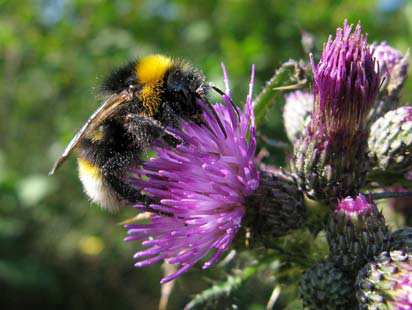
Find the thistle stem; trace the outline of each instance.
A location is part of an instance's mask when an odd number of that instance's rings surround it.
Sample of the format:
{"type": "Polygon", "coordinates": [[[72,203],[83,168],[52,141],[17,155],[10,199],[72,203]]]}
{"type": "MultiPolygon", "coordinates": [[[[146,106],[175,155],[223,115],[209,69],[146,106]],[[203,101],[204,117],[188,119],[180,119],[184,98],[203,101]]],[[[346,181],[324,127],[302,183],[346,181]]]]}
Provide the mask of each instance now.
{"type": "Polygon", "coordinates": [[[392,198],[412,198],[412,192],[381,192],[377,193],[371,193],[369,194],[373,200],[385,199],[392,198]]]}

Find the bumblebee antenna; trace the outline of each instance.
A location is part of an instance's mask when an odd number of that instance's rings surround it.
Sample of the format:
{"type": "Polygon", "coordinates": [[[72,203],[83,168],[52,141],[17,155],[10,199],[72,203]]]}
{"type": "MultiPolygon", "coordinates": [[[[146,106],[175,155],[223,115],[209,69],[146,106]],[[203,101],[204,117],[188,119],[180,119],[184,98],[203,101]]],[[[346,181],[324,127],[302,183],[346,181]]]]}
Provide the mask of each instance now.
{"type": "Polygon", "coordinates": [[[232,106],[236,113],[238,117],[239,120],[240,118],[240,114],[238,108],[233,102],[229,96],[223,91],[217,87],[213,85],[211,85],[211,88],[215,91],[220,95],[222,96],[226,96],[229,102],[232,106]]]}
{"type": "MultiPolygon", "coordinates": [[[[206,106],[208,107],[210,111],[213,115],[217,122],[221,130],[225,137],[226,138],[227,138],[227,134],[225,129],[217,113],[213,107],[213,105],[208,102],[207,102],[206,106]]],[[[200,95],[196,93],[196,97],[203,102],[204,100],[200,95]]],[[[206,123],[204,123],[209,130],[213,132],[209,125],[206,123]]]]}

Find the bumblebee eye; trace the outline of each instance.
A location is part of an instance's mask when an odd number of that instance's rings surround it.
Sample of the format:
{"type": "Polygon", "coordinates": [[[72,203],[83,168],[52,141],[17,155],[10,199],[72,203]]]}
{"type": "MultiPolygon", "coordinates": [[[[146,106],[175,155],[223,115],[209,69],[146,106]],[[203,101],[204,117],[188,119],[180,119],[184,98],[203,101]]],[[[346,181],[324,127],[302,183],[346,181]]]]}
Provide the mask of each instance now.
{"type": "Polygon", "coordinates": [[[128,77],[125,81],[125,85],[130,89],[134,89],[136,87],[137,81],[137,80],[135,76],[132,76],[128,77]]]}

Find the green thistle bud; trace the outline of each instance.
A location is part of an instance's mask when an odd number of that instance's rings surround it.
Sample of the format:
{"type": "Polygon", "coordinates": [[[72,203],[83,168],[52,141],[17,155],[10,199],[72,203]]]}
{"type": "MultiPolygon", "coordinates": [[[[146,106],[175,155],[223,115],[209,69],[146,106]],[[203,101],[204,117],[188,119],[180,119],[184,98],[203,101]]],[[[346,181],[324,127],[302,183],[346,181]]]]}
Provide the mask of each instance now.
{"type": "Polygon", "coordinates": [[[412,309],[412,255],[410,252],[398,251],[382,252],[375,260],[367,264],[358,274],[356,282],[356,286],[357,290],[356,294],[361,309],[396,309],[403,310],[412,309]]]}
{"type": "Polygon", "coordinates": [[[292,169],[297,178],[299,186],[311,199],[327,202],[335,203],[338,198],[355,195],[365,183],[365,176],[369,168],[368,156],[366,151],[367,147],[367,131],[358,131],[357,140],[349,139],[345,133],[339,134],[339,138],[335,135],[336,140],[326,140],[322,141],[309,135],[297,141],[295,145],[292,169]]]}
{"type": "Polygon", "coordinates": [[[303,195],[291,177],[285,173],[278,173],[271,175],[267,173],[261,173],[260,185],[254,193],[247,197],[246,202],[246,207],[245,226],[250,227],[253,236],[269,247],[273,239],[287,234],[292,230],[302,227],[307,218],[307,211],[303,199],[303,195]]]}
{"type": "Polygon", "coordinates": [[[307,270],[304,274],[300,282],[300,287],[299,292],[305,308],[310,309],[322,310],[323,309],[352,309],[355,297],[352,281],[342,271],[335,267],[333,263],[328,261],[324,261],[316,264],[307,270]]]}
{"type": "Polygon", "coordinates": [[[412,251],[412,227],[406,227],[396,231],[391,234],[391,250],[401,250],[412,251]]]}
{"type": "Polygon", "coordinates": [[[339,267],[351,274],[356,274],[356,272],[376,255],[389,248],[389,233],[384,218],[374,203],[368,201],[363,195],[359,195],[355,200],[349,197],[339,202],[339,203],[331,217],[327,230],[327,237],[330,249],[331,260],[339,267]]]}
{"type": "Polygon", "coordinates": [[[374,173],[397,173],[402,174],[407,172],[412,169],[412,107],[404,106],[392,111],[388,112],[373,123],[368,141],[369,151],[369,155],[374,167],[374,173]]]}
{"type": "Polygon", "coordinates": [[[305,127],[308,125],[313,108],[313,94],[307,92],[299,91],[295,91],[285,96],[285,104],[283,112],[283,116],[286,133],[289,139],[292,143],[302,136],[305,127]]]}

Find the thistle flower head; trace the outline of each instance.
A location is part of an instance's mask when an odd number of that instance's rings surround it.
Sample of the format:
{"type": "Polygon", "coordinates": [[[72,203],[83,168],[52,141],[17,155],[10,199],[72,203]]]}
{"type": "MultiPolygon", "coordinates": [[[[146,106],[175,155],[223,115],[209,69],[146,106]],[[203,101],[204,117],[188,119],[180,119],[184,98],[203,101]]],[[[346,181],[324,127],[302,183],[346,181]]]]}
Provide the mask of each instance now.
{"type": "Polygon", "coordinates": [[[354,198],[349,197],[340,201],[330,219],[327,228],[327,238],[329,245],[331,260],[343,270],[349,273],[354,274],[371,259],[376,255],[389,248],[390,237],[384,218],[372,201],[368,201],[365,196],[361,194],[354,198]]]}
{"type": "Polygon", "coordinates": [[[371,48],[372,56],[375,58],[379,65],[380,71],[383,75],[387,73],[390,74],[392,70],[396,65],[400,63],[403,57],[400,51],[390,46],[387,42],[383,41],[383,42],[371,44],[371,48]]]}
{"type": "Polygon", "coordinates": [[[335,39],[330,38],[324,46],[320,62],[315,64],[313,58],[311,59],[314,76],[313,90],[315,95],[315,101],[314,112],[312,116],[313,120],[311,128],[312,132],[319,130],[325,132],[329,136],[344,129],[354,132],[359,129],[372,106],[379,89],[380,79],[378,70],[367,42],[367,36],[363,34],[359,23],[352,32],[352,27],[345,21],[343,28],[337,28],[335,39]]]}
{"type": "Polygon", "coordinates": [[[369,165],[367,151],[367,144],[368,128],[366,119],[378,93],[380,81],[379,72],[376,67],[364,34],[359,23],[354,30],[345,20],[344,28],[338,28],[334,39],[330,38],[324,46],[320,61],[316,65],[312,57],[314,105],[310,121],[306,129],[306,134],[294,144],[294,156],[292,168],[297,177],[300,188],[310,197],[317,200],[330,201],[334,204],[338,199],[354,195],[364,186],[369,165]]]}
{"type": "Polygon", "coordinates": [[[353,308],[353,286],[350,278],[330,261],[322,261],[307,269],[301,278],[299,292],[305,309],[349,309],[353,308]]]}
{"type": "Polygon", "coordinates": [[[412,151],[412,106],[403,106],[388,112],[373,123],[371,127],[371,132],[368,140],[369,152],[369,156],[374,166],[374,170],[378,173],[384,173],[389,172],[393,173],[406,174],[412,169],[412,158],[410,155],[412,151]]]}
{"type": "MultiPolygon", "coordinates": [[[[172,280],[188,270],[198,261],[211,254],[202,268],[207,268],[213,265],[230,245],[241,225],[245,212],[245,198],[259,186],[259,176],[254,159],[256,147],[256,142],[252,101],[252,91],[254,75],[253,69],[244,111],[239,111],[233,104],[227,87],[226,94],[222,96],[222,103],[213,105],[214,113],[205,104],[201,103],[204,107],[203,117],[205,125],[183,122],[180,129],[171,130],[182,143],[175,148],[160,146],[155,148],[156,156],[144,164],[143,168],[136,172],[137,177],[133,180],[134,185],[159,202],[150,205],[150,209],[154,212],[148,224],[127,225],[128,233],[127,241],[138,240],[148,249],[137,252],[134,257],[138,260],[136,267],[146,266],[164,260],[169,263],[179,265],[177,272],[162,279],[162,283],[172,280]]],[[[136,208],[146,210],[145,206],[137,204],[136,208]]]]}
{"type": "Polygon", "coordinates": [[[340,201],[335,210],[336,213],[340,213],[345,215],[347,217],[352,218],[356,218],[357,216],[369,214],[373,209],[375,207],[373,203],[368,202],[368,201],[364,195],[360,194],[354,200],[352,197],[348,197],[340,201]]]}
{"type": "Polygon", "coordinates": [[[357,297],[361,309],[389,309],[406,310],[412,308],[412,256],[410,252],[406,251],[391,251],[389,252],[383,252],[372,261],[365,266],[358,274],[356,282],[357,288],[357,297]]]}

